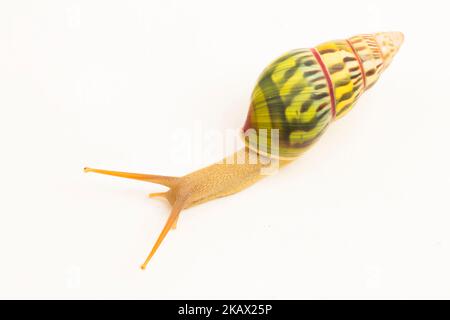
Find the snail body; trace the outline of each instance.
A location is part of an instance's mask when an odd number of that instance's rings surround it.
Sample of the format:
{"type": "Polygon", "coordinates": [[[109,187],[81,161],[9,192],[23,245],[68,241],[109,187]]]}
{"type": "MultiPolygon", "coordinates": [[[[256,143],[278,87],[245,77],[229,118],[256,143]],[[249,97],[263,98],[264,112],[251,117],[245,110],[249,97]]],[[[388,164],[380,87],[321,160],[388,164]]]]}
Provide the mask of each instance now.
{"type": "Polygon", "coordinates": [[[243,190],[263,177],[261,170],[267,168],[271,160],[275,159],[282,167],[297,158],[319,139],[333,121],[342,117],[350,111],[363,92],[374,85],[381,74],[391,62],[403,42],[403,34],[396,32],[371,34],[358,35],[348,39],[327,42],[310,49],[298,49],[286,53],[267,66],[258,79],[251,97],[251,102],[243,130],[246,147],[220,162],[181,177],[174,177],[132,173],[86,168],[85,172],[93,172],[161,184],[169,188],[166,192],[150,194],[151,197],[159,196],[167,199],[172,204],[172,211],[161,233],[142,267],[144,269],[171,228],[175,228],[181,210],[217,198],[226,196],[243,190]],[[260,161],[251,161],[256,157],[260,161]]]}

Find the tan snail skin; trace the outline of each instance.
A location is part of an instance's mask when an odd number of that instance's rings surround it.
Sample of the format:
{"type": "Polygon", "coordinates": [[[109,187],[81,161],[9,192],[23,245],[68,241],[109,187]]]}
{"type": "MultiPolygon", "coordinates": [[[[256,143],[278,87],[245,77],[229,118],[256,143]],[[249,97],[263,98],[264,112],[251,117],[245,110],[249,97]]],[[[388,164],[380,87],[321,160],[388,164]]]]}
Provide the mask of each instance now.
{"type": "Polygon", "coordinates": [[[268,65],[259,78],[253,92],[247,118],[243,130],[245,137],[246,147],[221,161],[181,177],[177,177],[123,172],[86,168],[84,172],[92,172],[155,183],[168,187],[168,191],[148,195],[152,197],[164,197],[172,206],[172,210],[164,227],[146,260],[142,265],[142,270],[146,267],[170,229],[175,229],[179,215],[182,210],[204,202],[236,193],[250,186],[268,174],[274,165],[282,167],[296,159],[319,139],[333,121],[340,118],[352,109],[361,94],[374,85],[380,75],[391,62],[403,42],[403,34],[399,32],[385,32],[381,33],[357,35],[348,39],[327,42],[310,49],[297,49],[286,53],[268,65]]]}

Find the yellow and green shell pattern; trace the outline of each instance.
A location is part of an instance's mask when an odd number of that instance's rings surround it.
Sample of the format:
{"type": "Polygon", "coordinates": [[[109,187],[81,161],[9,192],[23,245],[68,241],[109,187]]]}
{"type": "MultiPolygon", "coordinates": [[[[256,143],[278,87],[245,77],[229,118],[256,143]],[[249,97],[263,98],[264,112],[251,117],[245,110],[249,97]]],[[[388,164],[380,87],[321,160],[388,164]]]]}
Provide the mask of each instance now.
{"type": "Polygon", "coordinates": [[[260,153],[286,159],[298,157],[322,135],[333,120],[341,117],[349,111],[363,92],[374,84],[383,70],[387,67],[403,41],[403,34],[396,32],[359,35],[346,40],[339,40],[327,42],[310,49],[299,49],[288,52],[271,63],[260,76],[252,94],[249,112],[243,130],[248,147],[260,153]],[[277,143],[272,142],[276,137],[277,143]]]}

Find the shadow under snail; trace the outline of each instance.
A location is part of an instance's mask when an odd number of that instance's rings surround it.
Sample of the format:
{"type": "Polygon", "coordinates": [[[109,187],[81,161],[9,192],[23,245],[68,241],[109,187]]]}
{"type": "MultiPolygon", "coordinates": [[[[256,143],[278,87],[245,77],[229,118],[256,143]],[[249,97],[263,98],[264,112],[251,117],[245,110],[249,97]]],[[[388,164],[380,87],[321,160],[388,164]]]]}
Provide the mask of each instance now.
{"type": "Polygon", "coordinates": [[[89,168],[84,168],[85,172],[92,172],[162,184],[170,189],[165,192],[149,194],[149,197],[165,197],[173,207],[165,225],[151,251],[141,268],[145,268],[170,229],[175,229],[179,215],[182,210],[204,202],[236,193],[250,186],[266,175],[260,173],[269,166],[271,160],[276,160],[280,166],[284,166],[301,155],[305,151],[325,132],[329,124],[345,115],[354,105],[363,92],[374,85],[380,75],[389,65],[403,42],[403,34],[399,32],[386,32],[381,33],[357,35],[348,39],[326,42],[310,49],[297,49],[286,53],[268,65],[260,76],[254,89],[248,114],[243,130],[245,147],[222,161],[181,177],[121,172],[89,168]]]}

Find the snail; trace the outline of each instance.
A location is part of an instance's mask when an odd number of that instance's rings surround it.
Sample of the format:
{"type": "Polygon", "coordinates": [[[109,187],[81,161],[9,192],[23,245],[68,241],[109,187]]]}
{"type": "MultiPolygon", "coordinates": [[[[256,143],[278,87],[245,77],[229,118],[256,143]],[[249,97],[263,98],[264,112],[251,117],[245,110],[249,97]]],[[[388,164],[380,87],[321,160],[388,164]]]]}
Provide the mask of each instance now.
{"type": "Polygon", "coordinates": [[[168,191],[150,194],[149,197],[163,197],[171,204],[172,209],[165,225],[141,268],[145,268],[170,230],[175,229],[179,215],[182,210],[216,198],[227,196],[245,189],[265,176],[262,172],[274,163],[282,167],[296,159],[318,140],[333,121],[342,117],[350,111],[362,93],[374,85],[381,74],[390,64],[403,42],[404,36],[399,32],[384,32],[380,33],[357,35],[348,39],[326,42],[310,49],[300,49],[289,51],[268,65],[260,76],[252,94],[248,115],[242,130],[245,147],[232,155],[219,162],[181,177],[121,172],[89,168],[85,168],[84,172],[92,172],[154,183],[169,187],[168,191]]]}

